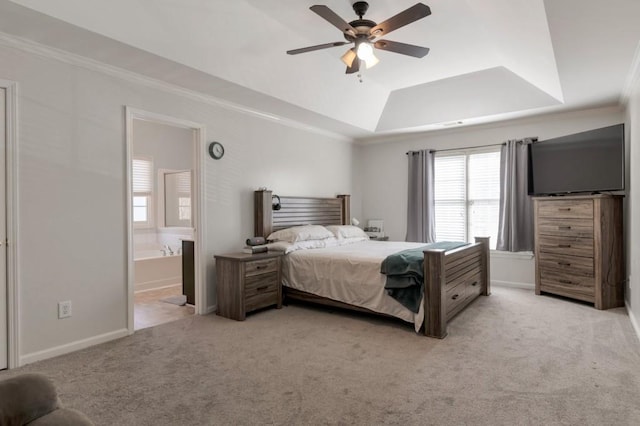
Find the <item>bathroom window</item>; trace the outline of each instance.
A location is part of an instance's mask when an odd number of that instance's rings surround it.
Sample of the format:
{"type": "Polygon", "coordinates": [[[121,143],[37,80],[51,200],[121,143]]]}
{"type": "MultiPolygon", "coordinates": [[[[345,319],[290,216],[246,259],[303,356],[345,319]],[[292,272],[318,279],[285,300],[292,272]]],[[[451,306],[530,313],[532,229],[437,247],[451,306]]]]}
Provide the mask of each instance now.
{"type": "Polygon", "coordinates": [[[153,165],[152,159],[140,157],[134,157],[132,165],[132,180],[133,198],[132,202],[133,210],[133,223],[135,228],[144,228],[153,226],[153,208],[153,181],[152,177],[153,165]]]}

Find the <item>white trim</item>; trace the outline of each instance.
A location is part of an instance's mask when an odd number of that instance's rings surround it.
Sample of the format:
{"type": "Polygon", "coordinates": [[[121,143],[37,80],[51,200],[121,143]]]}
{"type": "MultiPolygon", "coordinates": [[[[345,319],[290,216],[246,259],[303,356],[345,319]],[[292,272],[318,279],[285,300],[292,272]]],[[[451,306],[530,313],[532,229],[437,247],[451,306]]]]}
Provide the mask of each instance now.
{"type": "Polygon", "coordinates": [[[0,80],[0,87],[5,88],[6,98],[6,189],[7,251],[7,298],[8,348],[8,369],[20,367],[20,342],[19,325],[20,319],[19,274],[17,254],[19,216],[18,211],[18,163],[17,159],[18,143],[18,83],[14,81],[0,80]]]}
{"type": "Polygon", "coordinates": [[[628,103],[634,90],[640,81],[640,43],[638,43],[631,65],[629,72],[626,79],[625,84],[621,92],[620,98],[619,102],[625,107],[628,103]]]}
{"type": "Polygon", "coordinates": [[[490,259],[500,259],[523,260],[531,260],[535,257],[533,252],[510,252],[506,251],[490,250],[490,259]]]}
{"type": "Polygon", "coordinates": [[[51,358],[80,350],[89,347],[127,336],[129,333],[127,329],[122,329],[76,341],[48,349],[24,355],[20,359],[20,366],[38,361],[51,358]]]}
{"type": "Polygon", "coordinates": [[[126,214],[127,220],[127,280],[128,294],[127,327],[131,335],[134,331],[134,275],[132,209],[131,161],[133,157],[133,120],[144,120],[176,127],[195,130],[195,172],[193,189],[193,229],[195,242],[194,246],[195,290],[195,314],[206,314],[208,308],[206,304],[208,299],[206,283],[206,261],[204,257],[204,248],[205,230],[204,173],[205,167],[204,163],[205,141],[205,126],[199,123],[141,110],[125,106],[126,144],[126,178],[127,210],[126,214]]]}
{"type": "Polygon", "coordinates": [[[284,125],[291,128],[298,129],[334,138],[344,142],[353,142],[352,138],[323,129],[305,124],[280,116],[260,111],[210,95],[208,95],[173,84],[120,68],[62,50],[48,46],[20,37],[0,31],[0,44],[17,49],[43,57],[57,60],[62,62],[105,74],[114,77],[133,83],[160,90],[196,101],[230,110],[284,125]]]}
{"type": "Polygon", "coordinates": [[[630,321],[635,332],[639,340],[640,340],[640,322],[635,316],[629,304],[625,300],[625,305],[630,321]]]}
{"type": "Polygon", "coordinates": [[[535,290],[535,284],[531,283],[526,283],[506,281],[496,280],[491,280],[491,285],[493,286],[514,288],[531,290],[535,290]]]}

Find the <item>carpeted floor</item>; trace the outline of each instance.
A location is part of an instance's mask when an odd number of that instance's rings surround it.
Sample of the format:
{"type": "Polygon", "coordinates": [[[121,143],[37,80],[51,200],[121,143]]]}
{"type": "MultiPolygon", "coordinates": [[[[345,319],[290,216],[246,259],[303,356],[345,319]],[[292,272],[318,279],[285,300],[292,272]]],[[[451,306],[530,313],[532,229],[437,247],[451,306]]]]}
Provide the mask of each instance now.
{"type": "Polygon", "coordinates": [[[0,374],[1,378],[25,372],[44,372],[56,382],[64,405],[83,411],[99,425],[214,425],[297,424],[508,425],[640,425],[640,343],[623,308],[601,312],[582,304],[516,289],[494,288],[491,297],[482,297],[452,321],[447,339],[437,340],[414,334],[411,326],[391,320],[298,305],[254,313],[241,323],[212,315],[188,318],[137,332],[132,336],[0,374]]]}

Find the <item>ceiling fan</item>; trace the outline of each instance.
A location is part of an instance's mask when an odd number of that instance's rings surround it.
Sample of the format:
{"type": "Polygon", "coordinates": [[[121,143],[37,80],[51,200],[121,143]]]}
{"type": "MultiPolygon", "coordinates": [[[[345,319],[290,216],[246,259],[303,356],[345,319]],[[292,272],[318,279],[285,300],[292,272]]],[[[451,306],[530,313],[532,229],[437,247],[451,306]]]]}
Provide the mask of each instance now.
{"type": "Polygon", "coordinates": [[[287,54],[293,55],[328,48],[355,43],[354,47],[348,50],[340,59],[347,65],[346,74],[358,73],[362,61],[369,69],[380,61],[373,55],[373,48],[397,53],[419,58],[423,57],[429,52],[429,48],[387,40],[378,39],[397,29],[430,15],[431,11],[429,7],[422,3],[418,3],[379,24],[373,21],[363,18],[369,7],[368,3],[364,1],[356,1],[353,5],[353,9],[359,18],[348,23],[325,5],[314,5],[309,8],[340,30],[346,40],[301,48],[287,51],[287,54]]]}

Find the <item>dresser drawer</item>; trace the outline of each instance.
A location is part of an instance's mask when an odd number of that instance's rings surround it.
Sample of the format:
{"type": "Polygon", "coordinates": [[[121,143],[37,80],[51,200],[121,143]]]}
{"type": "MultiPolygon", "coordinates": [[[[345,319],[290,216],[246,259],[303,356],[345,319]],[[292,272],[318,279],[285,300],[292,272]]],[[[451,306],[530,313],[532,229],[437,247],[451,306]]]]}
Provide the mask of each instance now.
{"type": "Polygon", "coordinates": [[[594,263],[593,258],[544,253],[539,254],[538,266],[541,271],[545,271],[552,273],[566,274],[570,276],[594,277],[594,263]]]}
{"type": "Polygon", "coordinates": [[[264,259],[247,262],[245,266],[245,276],[248,277],[255,275],[276,272],[278,268],[278,258],[271,258],[269,259],[264,259]]]}
{"type": "Polygon", "coordinates": [[[537,232],[541,235],[548,235],[562,237],[568,237],[573,238],[577,237],[586,238],[593,238],[593,221],[586,219],[564,219],[560,220],[556,219],[538,219],[537,232]]]}
{"type": "Polygon", "coordinates": [[[551,253],[563,255],[578,256],[593,258],[594,253],[593,240],[592,238],[569,237],[564,237],[548,235],[539,235],[538,240],[538,247],[541,253],[551,253]]]}
{"type": "Polygon", "coordinates": [[[593,202],[590,200],[583,200],[579,201],[573,200],[560,200],[556,201],[538,201],[538,217],[543,218],[562,219],[566,218],[571,219],[584,219],[593,220],[593,202]]]}
{"type": "Polygon", "coordinates": [[[578,276],[545,269],[540,269],[540,290],[542,291],[573,298],[589,302],[593,302],[595,297],[595,279],[592,277],[578,276]]]}
{"type": "Polygon", "coordinates": [[[247,296],[245,299],[245,310],[248,312],[265,307],[273,305],[280,305],[279,294],[277,289],[271,289],[267,288],[256,293],[249,297],[247,296]]]}

